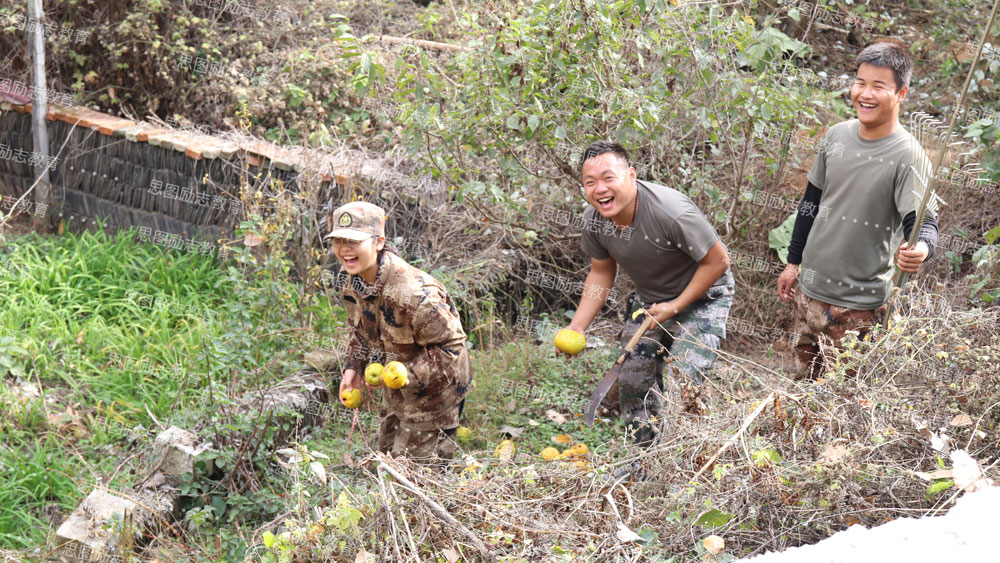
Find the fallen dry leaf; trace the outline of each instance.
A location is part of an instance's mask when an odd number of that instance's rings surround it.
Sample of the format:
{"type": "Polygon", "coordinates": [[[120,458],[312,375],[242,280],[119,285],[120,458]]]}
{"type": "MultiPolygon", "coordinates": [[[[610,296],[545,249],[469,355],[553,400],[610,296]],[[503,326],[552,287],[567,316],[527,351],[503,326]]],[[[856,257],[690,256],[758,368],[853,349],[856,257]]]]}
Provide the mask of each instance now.
{"type": "Polygon", "coordinates": [[[366,551],[362,547],[357,554],[355,559],[355,563],[374,563],[377,559],[375,555],[366,551]]]}
{"type": "Polygon", "coordinates": [[[968,415],[963,413],[956,416],[951,420],[950,425],[954,427],[960,427],[969,426],[973,424],[971,417],[968,415]]]}
{"type": "Polygon", "coordinates": [[[558,424],[562,424],[567,421],[566,417],[553,409],[550,409],[545,412],[545,414],[549,419],[558,424]]]}
{"type": "Polygon", "coordinates": [[[716,535],[712,535],[703,539],[702,543],[704,548],[712,555],[716,555],[724,549],[725,545],[724,539],[716,535]]]}
{"type": "Polygon", "coordinates": [[[508,425],[504,425],[499,432],[509,434],[511,438],[519,438],[523,431],[523,428],[519,427],[515,427],[508,425]]]}
{"type": "Polygon", "coordinates": [[[551,440],[556,443],[563,444],[567,444],[572,442],[572,438],[566,434],[562,434],[551,437],[551,440]]]}
{"type": "Polygon", "coordinates": [[[637,533],[631,530],[626,526],[623,523],[619,522],[617,526],[618,526],[618,530],[616,533],[617,538],[624,543],[633,542],[642,538],[637,533]]]}
{"type": "Polygon", "coordinates": [[[975,57],[976,50],[972,43],[965,41],[952,40],[949,44],[948,49],[954,56],[957,62],[962,63],[969,61],[975,57]]]}
{"type": "Polygon", "coordinates": [[[948,436],[943,434],[939,436],[930,431],[926,424],[920,422],[916,422],[915,426],[918,433],[921,437],[930,442],[933,449],[942,453],[947,453],[947,444],[950,439],[948,436]]]}
{"type": "Polygon", "coordinates": [[[443,551],[443,553],[448,563],[455,563],[460,560],[460,555],[458,551],[454,548],[450,548],[443,551]]]}
{"type": "Polygon", "coordinates": [[[952,472],[954,476],[954,483],[955,488],[964,490],[967,492],[972,492],[992,485],[992,480],[984,476],[982,469],[978,462],[971,457],[965,450],[954,450],[950,455],[953,466],[952,472]]]}
{"type": "Polygon", "coordinates": [[[930,481],[945,478],[953,478],[953,472],[949,469],[940,469],[929,473],[917,471],[913,474],[926,481],[930,481]]]}
{"type": "Polygon", "coordinates": [[[831,444],[826,446],[820,457],[820,460],[825,463],[834,463],[847,455],[847,448],[842,445],[837,445],[831,444]]]}
{"type": "Polygon", "coordinates": [[[529,418],[528,420],[528,424],[533,427],[536,427],[540,425],[540,423],[534,420],[529,418]]]}
{"type": "Polygon", "coordinates": [[[317,461],[309,463],[309,468],[320,483],[320,484],[325,485],[327,480],[326,472],[323,464],[317,461]]]}
{"type": "Polygon", "coordinates": [[[255,247],[261,244],[264,240],[262,236],[256,233],[246,233],[244,241],[244,245],[248,247],[255,247]]]}

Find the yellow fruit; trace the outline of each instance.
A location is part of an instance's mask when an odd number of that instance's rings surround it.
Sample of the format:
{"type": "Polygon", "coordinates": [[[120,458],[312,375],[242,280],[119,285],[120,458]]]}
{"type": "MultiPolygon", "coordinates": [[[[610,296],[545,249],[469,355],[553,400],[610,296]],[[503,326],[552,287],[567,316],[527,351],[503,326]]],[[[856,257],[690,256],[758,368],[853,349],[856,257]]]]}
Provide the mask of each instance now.
{"type": "Polygon", "coordinates": [[[386,386],[391,389],[399,389],[407,385],[408,381],[408,376],[406,367],[401,363],[397,361],[387,363],[382,372],[382,379],[386,386]]]}
{"type": "Polygon", "coordinates": [[[571,329],[562,329],[556,335],[554,339],[555,346],[561,351],[571,355],[575,355],[584,349],[586,342],[585,336],[571,329]]]}
{"type": "Polygon", "coordinates": [[[373,387],[381,386],[382,380],[383,366],[379,363],[371,363],[365,368],[364,377],[367,384],[373,387]]]}
{"type": "Polygon", "coordinates": [[[589,452],[588,446],[584,443],[578,443],[572,447],[564,450],[563,455],[567,457],[572,456],[580,456],[584,455],[589,452]]]}
{"type": "Polygon", "coordinates": [[[456,433],[457,438],[461,441],[467,441],[471,439],[472,435],[472,430],[467,427],[461,426],[457,428],[456,433]]]}
{"type": "Polygon", "coordinates": [[[513,459],[516,450],[514,442],[512,439],[507,439],[500,442],[500,444],[495,448],[495,453],[501,461],[509,461],[513,459]]]}
{"type": "Polygon", "coordinates": [[[550,461],[554,460],[560,455],[558,449],[554,447],[546,447],[540,452],[540,456],[545,460],[550,461]]]}
{"type": "Polygon", "coordinates": [[[341,400],[345,407],[352,409],[356,409],[361,405],[362,399],[362,394],[360,389],[349,388],[343,390],[341,393],[341,400]]]}

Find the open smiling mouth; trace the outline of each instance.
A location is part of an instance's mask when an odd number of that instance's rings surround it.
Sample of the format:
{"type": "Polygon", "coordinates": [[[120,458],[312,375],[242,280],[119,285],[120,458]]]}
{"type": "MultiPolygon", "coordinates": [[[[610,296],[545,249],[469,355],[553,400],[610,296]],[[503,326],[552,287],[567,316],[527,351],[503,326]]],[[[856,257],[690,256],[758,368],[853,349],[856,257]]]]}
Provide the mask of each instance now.
{"type": "Polygon", "coordinates": [[[352,266],[357,264],[358,262],[358,257],[356,256],[348,256],[346,255],[342,257],[343,263],[344,261],[345,266],[352,266]]]}
{"type": "Polygon", "coordinates": [[[866,111],[870,111],[875,109],[878,107],[877,104],[868,103],[859,101],[858,104],[859,108],[866,111]]]}
{"type": "Polygon", "coordinates": [[[608,197],[596,199],[596,201],[602,210],[606,210],[612,208],[614,204],[614,200],[615,200],[614,196],[606,196],[608,197]]]}

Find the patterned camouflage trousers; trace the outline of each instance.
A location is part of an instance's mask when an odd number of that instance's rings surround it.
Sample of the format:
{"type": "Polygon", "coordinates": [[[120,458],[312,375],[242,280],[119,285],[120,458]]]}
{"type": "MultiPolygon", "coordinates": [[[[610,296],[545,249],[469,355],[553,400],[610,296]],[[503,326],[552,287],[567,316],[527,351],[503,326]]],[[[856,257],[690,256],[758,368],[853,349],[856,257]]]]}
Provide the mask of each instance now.
{"type": "Polygon", "coordinates": [[[829,304],[809,297],[799,288],[794,296],[794,331],[799,334],[795,349],[797,371],[795,376],[796,380],[819,377],[824,373],[823,359],[820,353],[820,339],[828,339],[836,348],[848,330],[858,331],[859,338],[863,338],[875,324],[881,322],[885,315],[887,304],[873,310],[857,310],[829,304]]]}
{"type": "MultiPolygon", "coordinates": [[[[664,391],[662,375],[668,360],[672,374],[679,374],[688,382],[700,384],[709,372],[717,357],[717,353],[725,336],[725,329],[734,294],[734,286],[732,280],[726,287],[712,287],[705,295],[660,327],[656,326],[648,331],[619,369],[619,399],[623,418],[627,431],[634,433],[634,440],[637,445],[648,445],[653,441],[656,425],[647,423],[661,413],[664,391]]],[[[625,323],[621,335],[622,349],[643,321],[641,316],[633,321],[632,314],[640,308],[648,308],[653,304],[644,302],[633,292],[627,299],[625,323]]],[[[668,384],[675,385],[672,375],[668,373],[668,384]]]]}
{"type": "MultiPolygon", "coordinates": [[[[380,423],[378,443],[378,451],[391,454],[395,457],[405,456],[413,459],[418,462],[433,464],[441,464],[453,458],[457,448],[457,444],[455,440],[457,428],[443,429],[435,428],[430,423],[414,424],[403,422],[397,415],[389,413],[384,415],[380,423]]],[[[464,406],[464,399],[460,407],[460,414],[464,406]]]]}

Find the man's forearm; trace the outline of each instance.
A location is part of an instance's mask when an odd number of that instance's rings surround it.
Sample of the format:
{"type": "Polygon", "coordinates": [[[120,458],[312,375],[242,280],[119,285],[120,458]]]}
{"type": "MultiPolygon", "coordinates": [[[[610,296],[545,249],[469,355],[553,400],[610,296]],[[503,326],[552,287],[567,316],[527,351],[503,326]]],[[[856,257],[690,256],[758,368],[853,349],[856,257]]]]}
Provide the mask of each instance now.
{"type": "Polygon", "coordinates": [[[703,296],[725,272],[728,266],[726,263],[708,263],[699,265],[690,281],[680,295],[671,302],[673,306],[672,314],[676,315],[692,303],[703,296]]]}
{"type": "Polygon", "coordinates": [[[614,276],[598,272],[592,270],[585,279],[583,291],[579,305],[569,326],[573,330],[582,333],[586,330],[602,308],[614,283],[614,276]]]}

